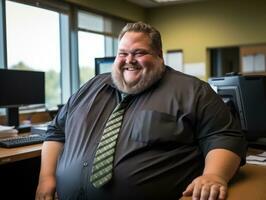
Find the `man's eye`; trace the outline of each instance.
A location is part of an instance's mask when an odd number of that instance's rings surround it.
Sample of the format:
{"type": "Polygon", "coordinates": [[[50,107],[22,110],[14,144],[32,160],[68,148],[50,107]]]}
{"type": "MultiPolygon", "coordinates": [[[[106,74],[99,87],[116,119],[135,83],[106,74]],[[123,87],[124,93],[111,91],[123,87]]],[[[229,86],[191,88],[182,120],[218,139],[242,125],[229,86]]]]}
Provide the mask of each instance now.
{"type": "Polygon", "coordinates": [[[146,52],[141,51],[139,52],[135,52],[135,56],[139,57],[142,56],[146,55],[148,53],[146,52]]]}
{"type": "Polygon", "coordinates": [[[127,55],[127,53],[126,53],[121,52],[117,54],[121,57],[126,57],[127,55]]]}

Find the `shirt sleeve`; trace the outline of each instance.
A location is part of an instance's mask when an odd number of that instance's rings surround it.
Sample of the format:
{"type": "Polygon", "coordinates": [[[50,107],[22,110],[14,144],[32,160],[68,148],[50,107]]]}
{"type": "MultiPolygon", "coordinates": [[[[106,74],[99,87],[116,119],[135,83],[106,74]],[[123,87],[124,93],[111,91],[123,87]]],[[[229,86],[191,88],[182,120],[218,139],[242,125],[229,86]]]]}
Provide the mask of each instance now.
{"type": "Polygon", "coordinates": [[[65,142],[65,123],[67,115],[68,103],[67,103],[60,109],[58,113],[53,120],[48,126],[46,133],[45,141],[52,141],[65,142]]]}
{"type": "Polygon", "coordinates": [[[79,95],[79,91],[85,86],[82,87],[68,99],[67,103],[60,109],[55,117],[52,121],[48,126],[46,133],[45,141],[56,141],[64,143],[65,141],[65,127],[68,114],[70,108],[73,103],[78,96],[79,95]]]}
{"type": "Polygon", "coordinates": [[[68,115],[71,111],[70,110],[74,108],[79,102],[82,98],[84,94],[87,90],[87,88],[94,84],[95,85],[99,85],[101,84],[96,84],[103,80],[109,77],[106,75],[100,75],[98,79],[95,77],[91,79],[80,88],[70,97],[65,105],[60,109],[58,113],[53,120],[49,126],[48,124],[48,130],[47,128],[46,134],[45,141],[52,141],[65,142],[65,131],[66,123],[68,115]],[[95,84],[95,81],[99,81],[97,82],[95,84]]]}
{"type": "Polygon", "coordinates": [[[238,119],[235,118],[230,111],[228,106],[224,103],[219,95],[215,93],[207,83],[203,83],[200,89],[199,95],[197,99],[197,103],[196,112],[197,117],[196,136],[198,140],[201,149],[205,157],[210,150],[220,148],[229,150],[235,153],[240,156],[243,164],[245,163],[245,160],[247,148],[247,144],[238,119]]]}

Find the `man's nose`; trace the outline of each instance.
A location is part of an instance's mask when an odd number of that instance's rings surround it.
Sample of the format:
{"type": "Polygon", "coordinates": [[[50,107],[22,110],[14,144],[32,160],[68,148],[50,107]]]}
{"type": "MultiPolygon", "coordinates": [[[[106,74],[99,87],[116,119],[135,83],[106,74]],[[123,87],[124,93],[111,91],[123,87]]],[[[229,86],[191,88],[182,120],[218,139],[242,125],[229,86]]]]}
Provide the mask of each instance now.
{"type": "Polygon", "coordinates": [[[128,54],[126,58],[126,62],[127,64],[131,64],[136,62],[135,58],[133,54],[128,54]]]}

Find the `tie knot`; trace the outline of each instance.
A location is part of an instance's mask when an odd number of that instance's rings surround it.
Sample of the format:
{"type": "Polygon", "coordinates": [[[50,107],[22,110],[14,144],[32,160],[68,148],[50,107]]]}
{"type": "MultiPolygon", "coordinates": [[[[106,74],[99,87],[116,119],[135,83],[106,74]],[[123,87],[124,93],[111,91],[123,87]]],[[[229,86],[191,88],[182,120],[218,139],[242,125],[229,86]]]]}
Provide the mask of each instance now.
{"type": "Polygon", "coordinates": [[[122,96],[122,100],[121,101],[116,107],[114,111],[117,111],[119,109],[124,109],[129,103],[132,98],[132,95],[124,94],[120,95],[122,96]]]}
{"type": "Polygon", "coordinates": [[[129,101],[132,97],[132,95],[130,95],[122,93],[121,97],[122,95],[122,98],[121,103],[125,103],[129,102],[129,101]]]}

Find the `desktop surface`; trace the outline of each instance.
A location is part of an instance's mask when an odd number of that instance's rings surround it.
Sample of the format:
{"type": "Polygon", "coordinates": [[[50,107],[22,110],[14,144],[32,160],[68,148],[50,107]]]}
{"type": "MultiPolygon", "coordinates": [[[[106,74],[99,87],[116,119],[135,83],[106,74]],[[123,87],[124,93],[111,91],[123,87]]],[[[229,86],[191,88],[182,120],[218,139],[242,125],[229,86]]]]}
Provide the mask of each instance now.
{"type": "Polygon", "coordinates": [[[43,136],[39,134],[30,134],[26,135],[20,135],[15,137],[11,137],[2,139],[0,139],[0,146],[6,148],[11,148],[23,146],[29,145],[42,143],[44,140],[44,136],[43,136]]]}
{"type": "MultiPolygon", "coordinates": [[[[241,167],[239,172],[234,179],[230,182],[229,187],[229,195],[227,200],[234,200],[238,199],[245,200],[252,200],[250,199],[259,200],[266,200],[265,186],[266,188],[266,166],[262,166],[250,164],[246,164],[245,166],[241,167]]],[[[32,145],[14,148],[0,148],[0,165],[2,166],[9,163],[16,165],[16,161],[28,160],[31,158],[40,158],[41,154],[42,144],[36,144],[32,145]]],[[[257,154],[262,152],[263,150],[249,148],[248,154],[251,155],[257,154]]],[[[183,197],[182,200],[191,200],[191,197],[183,197]]]]}
{"type": "MultiPolygon", "coordinates": [[[[31,158],[39,157],[41,154],[42,142],[37,142],[39,143],[28,145],[23,145],[19,147],[15,147],[11,148],[0,147],[0,165],[3,164],[11,162],[14,162],[26,159],[31,158]]],[[[36,124],[35,124],[30,128],[32,128],[32,132],[22,133],[24,134],[19,134],[18,138],[20,136],[30,135],[34,133],[33,132],[36,134],[42,135],[45,134],[46,129],[50,122],[50,121],[42,123],[36,124]]]]}
{"type": "MultiPolygon", "coordinates": [[[[266,186],[266,166],[261,165],[249,164],[245,164],[245,165],[241,167],[239,171],[236,175],[230,182],[228,186],[228,195],[226,199],[227,200],[265,200],[266,198],[266,194],[265,190],[266,186]]],[[[255,155],[264,151],[260,149],[249,148],[247,154],[250,155],[255,155]]],[[[192,200],[192,198],[190,197],[183,197],[179,200],[192,200]]]]}
{"type": "Polygon", "coordinates": [[[0,165],[3,164],[19,161],[31,158],[33,158],[41,156],[41,152],[42,144],[35,144],[33,145],[25,146],[13,148],[4,148],[0,147],[0,165]]]}

